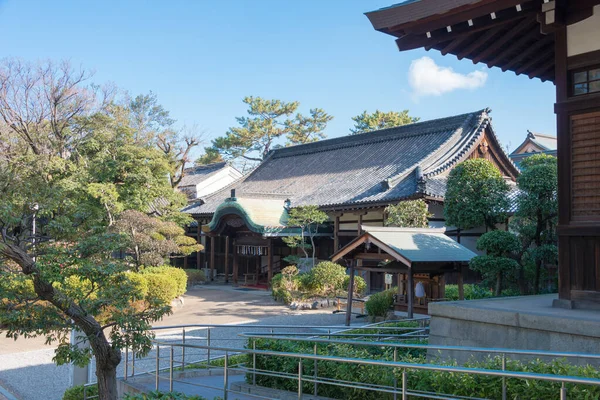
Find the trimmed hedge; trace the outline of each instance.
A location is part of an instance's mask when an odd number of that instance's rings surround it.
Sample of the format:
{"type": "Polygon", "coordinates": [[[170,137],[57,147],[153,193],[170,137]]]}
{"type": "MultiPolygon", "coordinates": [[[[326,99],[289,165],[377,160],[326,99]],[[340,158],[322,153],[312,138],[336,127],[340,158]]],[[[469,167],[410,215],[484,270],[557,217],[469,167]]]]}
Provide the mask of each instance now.
{"type": "Polygon", "coordinates": [[[184,269],[183,271],[185,272],[187,276],[187,280],[188,284],[193,286],[194,285],[202,283],[206,281],[205,271],[198,269],[184,269]]]}
{"type": "Polygon", "coordinates": [[[174,267],[166,266],[162,266],[158,267],[147,267],[141,270],[141,275],[152,274],[160,274],[165,275],[169,277],[174,280],[176,285],[175,294],[174,298],[184,294],[187,289],[187,283],[188,277],[186,273],[183,269],[174,267]]]}
{"type": "Polygon", "coordinates": [[[378,317],[386,317],[393,305],[393,297],[398,291],[398,287],[393,287],[393,288],[380,292],[374,294],[369,297],[365,304],[365,308],[368,315],[373,318],[378,317]]]}
{"type": "MultiPolygon", "coordinates": [[[[502,388],[502,378],[488,376],[407,369],[407,383],[409,390],[416,390],[452,396],[465,396],[494,399],[501,398],[502,388]]],[[[318,361],[318,377],[331,379],[335,381],[352,381],[375,385],[393,386],[395,377],[397,382],[401,382],[401,370],[378,366],[357,365],[327,361],[318,361]]],[[[549,361],[539,359],[531,361],[507,360],[506,369],[510,371],[528,372],[557,375],[578,376],[600,379],[600,370],[591,366],[574,366],[561,359],[549,361]]],[[[529,380],[511,378],[507,380],[507,399],[545,399],[558,398],[561,383],[556,382],[529,380]]],[[[367,347],[332,344],[317,343],[318,354],[351,358],[386,360],[393,361],[393,350],[374,347],[367,347]]],[[[392,399],[394,395],[381,392],[362,390],[324,384],[318,384],[318,395],[331,398],[350,400],[365,400],[392,399]]],[[[256,365],[258,369],[298,376],[298,359],[288,357],[256,355],[256,365]]],[[[260,350],[313,354],[315,343],[265,339],[256,339],[256,348],[260,350]]],[[[297,380],[263,375],[256,375],[256,383],[262,386],[297,392],[297,380]]],[[[600,399],[600,387],[596,386],[567,384],[568,398],[572,400],[600,399]]],[[[433,362],[425,357],[426,349],[398,349],[398,361],[423,364],[433,362]]],[[[469,361],[463,366],[473,368],[501,370],[502,357],[490,357],[481,361],[469,361]]],[[[314,361],[304,361],[303,366],[303,374],[308,377],[314,375],[314,361]]],[[[313,384],[307,381],[302,388],[305,393],[313,393],[313,384]]],[[[456,361],[436,364],[456,366],[456,361]]],[[[245,375],[248,382],[252,381],[252,372],[245,375]]],[[[248,356],[247,365],[252,366],[252,356],[248,356]]]]}
{"type": "Polygon", "coordinates": [[[69,388],[65,391],[63,395],[62,400],[84,400],[84,389],[87,398],[92,397],[98,395],[98,389],[97,385],[88,386],[86,389],[83,385],[78,385],[69,388]]]}
{"type": "MultiPolygon", "coordinates": [[[[493,292],[475,284],[463,284],[464,295],[464,299],[467,300],[481,299],[486,298],[493,297],[493,292]]],[[[459,300],[458,291],[458,285],[454,284],[445,284],[445,298],[452,301],[459,300]]]]}

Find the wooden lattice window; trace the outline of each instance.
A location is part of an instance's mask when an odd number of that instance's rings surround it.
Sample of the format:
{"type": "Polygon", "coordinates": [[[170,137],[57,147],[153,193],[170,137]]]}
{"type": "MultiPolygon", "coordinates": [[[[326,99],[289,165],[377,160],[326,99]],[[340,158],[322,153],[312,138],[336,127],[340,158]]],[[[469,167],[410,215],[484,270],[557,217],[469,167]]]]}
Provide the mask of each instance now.
{"type": "Polygon", "coordinates": [[[600,93],[600,66],[596,66],[596,67],[583,70],[574,71],[571,76],[572,82],[571,90],[573,96],[582,95],[592,93],[600,93]]]}
{"type": "Polygon", "coordinates": [[[600,221],[600,111],[586,114],[574,115],[571,118],[572,156],[572,219],[579,221],[600,221]]]}

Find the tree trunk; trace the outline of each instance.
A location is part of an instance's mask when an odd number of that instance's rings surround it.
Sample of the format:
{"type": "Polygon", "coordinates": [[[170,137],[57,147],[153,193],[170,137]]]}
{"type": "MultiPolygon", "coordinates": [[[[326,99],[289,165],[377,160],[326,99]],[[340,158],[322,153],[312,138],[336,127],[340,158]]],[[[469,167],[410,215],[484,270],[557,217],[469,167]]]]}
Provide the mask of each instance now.
{"type": "Polygon", "coordinates": [[[525,280],[525,276],[524,267],[521,265],[519,265],[518,276],[518,281],[519,291],[521,295],[527,295],[527,284],[525,280]]]}
{"type": "Polygon", "coordinates": [[[496,285],[495,292],[495,296],[499,296],[501,295],[502,287],[502,272],[498,272],[497,275],[496,285]]]}
{"type": "Polygon", "coordinates": [[[542,262],[538,259],[536,262],[534,284],[534,291],[533,291],[535,295],[539,294],[541,267],[542,262]]]}
{"type": "Polygon", "coordinates": [[[107,365],[98,360],[96,362],[96,373],[98,385],[99,396],[99,400],[118,400],[117,385],[116,366],[107,365]]]}

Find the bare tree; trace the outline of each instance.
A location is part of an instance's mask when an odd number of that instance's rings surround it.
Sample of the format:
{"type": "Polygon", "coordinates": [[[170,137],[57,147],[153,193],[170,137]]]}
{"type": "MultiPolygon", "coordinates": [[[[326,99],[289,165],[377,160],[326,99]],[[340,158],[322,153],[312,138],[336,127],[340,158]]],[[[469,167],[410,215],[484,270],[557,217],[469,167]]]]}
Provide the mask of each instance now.
{"type": "Polygon", "coordinates": [[[172,187],[176,187],[184,177],[187,166],[192,162],[190,154],[194,147],[198,146],[204,142],[203,138],[205,133],[196,124],[189,127],[185,126],[178,132],[169,130],[159,133],[156,138],[156,144],[159,149],[164,152],[173,164],[173,172],[171,176],[171,181],[172,187]]]}

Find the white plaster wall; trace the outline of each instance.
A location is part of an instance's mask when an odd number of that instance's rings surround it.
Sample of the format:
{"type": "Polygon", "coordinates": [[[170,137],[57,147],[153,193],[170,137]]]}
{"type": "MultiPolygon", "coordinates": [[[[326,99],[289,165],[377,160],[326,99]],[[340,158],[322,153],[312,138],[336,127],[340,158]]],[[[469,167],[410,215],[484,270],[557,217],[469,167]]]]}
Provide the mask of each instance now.
{"type": "Polygon", "coordinates": [[[593,16],[574,24],[567,26],[567,50],[568,56],[572,56],[600,50],[600,5],[594,6],[594,12],[593,16]]]}
{"type": "Polygon", "coordinates": [[[240,177],[242,176],[238,171],[230,167],[226,167],[214,175],[210,177],[206,180],[197,185],[196,193],[196,197],[198,198],[206,196],[219,190],[228,185],[240,177]]]}

